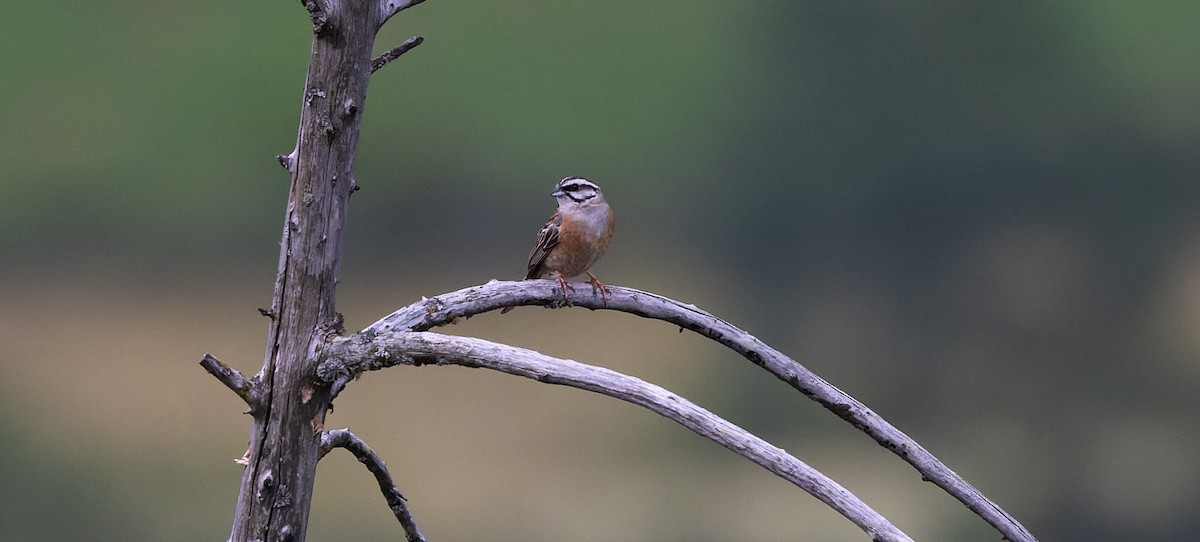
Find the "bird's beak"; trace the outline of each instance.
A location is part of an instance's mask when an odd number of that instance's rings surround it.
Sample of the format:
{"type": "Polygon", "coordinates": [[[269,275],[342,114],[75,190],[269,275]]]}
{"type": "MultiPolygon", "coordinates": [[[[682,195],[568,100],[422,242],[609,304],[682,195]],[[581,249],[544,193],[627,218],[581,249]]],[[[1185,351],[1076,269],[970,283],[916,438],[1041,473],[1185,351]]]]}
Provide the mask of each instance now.
{"type": "Polygon", "coordinates": [[[565,192],[560,189],[556,189],[555,191],[551,193],[551,196],[556,198],[565,195],[565,192]]]}

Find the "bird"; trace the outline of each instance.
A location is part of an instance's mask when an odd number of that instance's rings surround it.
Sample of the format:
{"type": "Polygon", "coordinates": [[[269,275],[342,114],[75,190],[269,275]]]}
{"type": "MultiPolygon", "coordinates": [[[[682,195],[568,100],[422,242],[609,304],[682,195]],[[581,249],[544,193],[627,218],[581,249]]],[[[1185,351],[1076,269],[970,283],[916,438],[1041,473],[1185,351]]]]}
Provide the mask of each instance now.
{"type": "MultiPolygon", "coordinates": [[[[563,303],[569,303],[567,278],[586,273],[594,291],[598,289],[603,303],[607,304],[608,288],[588,270],[603,254],[610,243],[614,230],[614,215],[601,190],[595,183],[584,178],[571,176],[560,180],[551,194],[557,201],[557,209],[540,231],[535,244],[529,256],[525,280],[535,279],[552,274],[563,289],[563,303]]],[[[510,306],[502,310],[502,314],[515,308],[510,306]]]]}

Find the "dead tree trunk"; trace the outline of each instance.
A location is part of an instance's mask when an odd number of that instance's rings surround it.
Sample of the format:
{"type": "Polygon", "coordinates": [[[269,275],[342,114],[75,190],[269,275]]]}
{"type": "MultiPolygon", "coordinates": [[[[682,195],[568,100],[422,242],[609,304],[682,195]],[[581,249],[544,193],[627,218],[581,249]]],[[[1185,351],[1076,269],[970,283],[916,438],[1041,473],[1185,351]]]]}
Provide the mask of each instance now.
{"type": "Polygon", "coordinates": [[[353,169],[367,87],[372,69],[372,48],[377,30],[388,17],[411,4],[385,0],[305,0],[304,5],[313,20],[313,35],[310,64],[303,92],[300,125],[294,152],[278,159],[292,174],[282,235],[278,271],[271,308],[264,312],[271,320],[263,369],[239,394],[249,402],[253,423],[230,540],[304,540],[324,420],[330,397],[328,388],[313,385],[314,360],[327,336],[341,331],[341,317],[336,311],[335,298],[349,194],[355,189],[353,169]]]}

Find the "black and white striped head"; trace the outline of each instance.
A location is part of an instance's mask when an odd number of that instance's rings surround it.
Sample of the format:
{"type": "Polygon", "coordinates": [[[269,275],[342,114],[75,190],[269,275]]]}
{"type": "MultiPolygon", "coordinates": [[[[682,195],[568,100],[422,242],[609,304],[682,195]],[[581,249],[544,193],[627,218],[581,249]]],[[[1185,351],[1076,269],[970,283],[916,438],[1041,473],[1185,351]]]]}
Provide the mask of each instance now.
{"type": "Polygon", "coordinates": [[[567,177],[557,183],[554,191],[551,195],[557,199],[560,205],[572,202],[576,204],[585,204],[604,201],[599,187],[589,180],[579,177],[567,177]]]}

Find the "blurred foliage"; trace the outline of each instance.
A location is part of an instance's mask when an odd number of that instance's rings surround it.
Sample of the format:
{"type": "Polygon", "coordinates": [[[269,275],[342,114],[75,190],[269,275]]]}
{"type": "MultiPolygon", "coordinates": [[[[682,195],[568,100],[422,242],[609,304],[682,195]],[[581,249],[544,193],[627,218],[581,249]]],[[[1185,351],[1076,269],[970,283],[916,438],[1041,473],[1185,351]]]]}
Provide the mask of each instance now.
{"type": "MultiPolygon", "coordinates": [[[[565,175],[585,175],[603,186],[619,217],[615,245],[596,270],[601,278],[698,303],[795,356],[914,436],[1046,540],[1191,540],[1200,476],[1189,454],[1200,442],[1194,393],[1200,373],[1200,40],[1200,4],[1193,2],[846,3],[842,2],[435,2],[404,12],[379,35],[380,51],[418,33],[426,43],[374,76],[365,113],[342,277],[341,308],[354,328],[416,298],[496,278],[517,278],[535,231],[552,209],[549,187],[565,175]]],[[[287,177],[272,157],[292,149],[308,51],[308,17],[295,2],[156,3],[134,0],[81,4],[52,0],[11,5],[0,23],[8,45],[0,56],[0,252],[0,404],[7,408],[0,501],[4,539],[214,540],[228,529],[246,424],[231,396],[194,366],[206,349],[253,374],[263,338],[253,307],[269,304],[287,177]]],[[[373,375],[351,387],[329,424],[351,425],[390,461],[431,539],[861,540],[854,528],[791,488],[649,414],[580,394],[468,371],[425,369],[373,375]]],[[[512,342],[638,374],[691,398],[825,469],[920,540],[994,538],[960,506],[915,480],[911,470],[797,395],[698,339],[614,315],[526,310],[503,318],[481,317],[454,331],[512,342]],[[567,340],[580,325],[596,330],[593,344],[567,340]]],[[[394,540],[397,532],[366,474],[336,458],[319,480],[312,539],[394,540]]]]}

